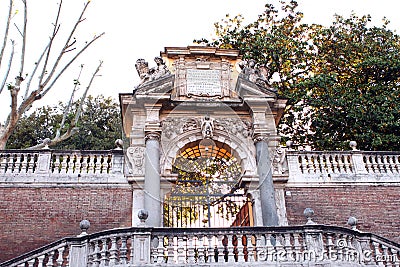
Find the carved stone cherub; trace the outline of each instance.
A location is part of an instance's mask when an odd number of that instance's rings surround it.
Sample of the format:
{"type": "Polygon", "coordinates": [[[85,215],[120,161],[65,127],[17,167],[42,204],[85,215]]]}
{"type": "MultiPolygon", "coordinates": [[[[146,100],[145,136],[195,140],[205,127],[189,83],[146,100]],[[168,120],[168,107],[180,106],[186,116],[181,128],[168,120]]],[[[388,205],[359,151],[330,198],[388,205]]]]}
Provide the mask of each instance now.
{"type": "Polygon", "coordinates": [[[201,124],[202,135],[204,139],[206,138],[210,138],[210,140],[213,136],[214,126],[214,119],[211,118],[207,115],[202,119],[201,124]]]}
{"type": "Polygon", "coordinates": [[[248,60],[240,61],[239,66],[242,70],[241,74],[243,77],[256,84],[263,87],[267,87],[270,85],[268,80],[269,76],[269,69],[265,66],[257,64],[255,60],[252,59],[248,60]]]}
{"type": "Polygon", "coordinates": [[[139,86],[147,82],[155,80],[160,78],[171,73],[165,64],[164,60],[160,57],[155,57],[154,60],[156,62],[157,66],[153,67],[154,68],[149,69],[148,64],[144,59],[138,59],[136,62],[135,66],[139,76],[141,80],[138,86],[139,86]]]}

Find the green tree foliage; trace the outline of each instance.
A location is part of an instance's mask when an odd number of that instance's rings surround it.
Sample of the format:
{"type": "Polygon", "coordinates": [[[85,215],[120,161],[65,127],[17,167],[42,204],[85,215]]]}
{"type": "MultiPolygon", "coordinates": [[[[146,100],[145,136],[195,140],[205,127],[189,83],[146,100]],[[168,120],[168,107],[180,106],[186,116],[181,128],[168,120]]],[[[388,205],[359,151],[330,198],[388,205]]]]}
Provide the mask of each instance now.
{"type": "Polygon", "coordinates": [[[272,86],[278,89],[281,96],[289,99],[286,113],[278,129],[282,135],[298,143],[311,145],[314,149],[323,150],[349,149],[348,142],[354,139],[358,144],[358,148],[365,150],[400,150],[400,57],[400,37],[388,28],[389,22],[385,19],[382,26],[371,26],[371,16],[360,17],[353,14],[348,18],[336,15],[331,26],[327,27],[315,24],[309,25],[302,23],[303,14],[297,10],[297,1],[282,1],[280,11],[270,4],[265,5],[266,9],[255,22],[242,26],[242,17],[227,18],[220,23],[215,23],[217,38],[211,42],[204,39],[196,41],[213,46],[239,49],[245,58],[254,58],[261,64],[265,64],[269,70],[272,86]]]}
{"type": "MultiPolygon", "coordinates": [[[[111,98],[106,98],[103,96],[94,97],[90,96],[85,99],[81,116],[77,126],[80,130],[68,139],[50,148],[55,149],[68,149],[91,150],[113,149],[115,140],[121,138],[122,132],[119,106],[117,102],[111,98]]],[[[23,116],[17,126],[10,138],[7,144],[7,148],[12,149],[28,148],[35,145],[45,138],[50,138],[54,136],[61,122],[65,105],[61,103],[57,106],[45,106],[37,109],[29,115],[23,116]]],[[[73,115],[70,115],[69,121],[73,121],[73,115]]],[[[78,102],[73,106],[77,107],[78,102]]]]}

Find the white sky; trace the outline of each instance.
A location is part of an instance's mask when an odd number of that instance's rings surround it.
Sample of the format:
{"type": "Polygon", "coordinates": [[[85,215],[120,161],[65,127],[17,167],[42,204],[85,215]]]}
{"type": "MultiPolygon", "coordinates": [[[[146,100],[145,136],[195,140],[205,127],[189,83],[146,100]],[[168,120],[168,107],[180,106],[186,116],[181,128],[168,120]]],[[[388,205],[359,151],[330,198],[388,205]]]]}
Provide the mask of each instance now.
{"type": "MultiPolygon", "coordinates": [[[[198,1],[170,0],[166,1],[108,0],[92,0],[81,33],[78,37],[79,42],[89,40],[93,34],[103,32],[107,33],[96,44],[85,53],[84,57],[78,59],[74,65],[65,76],[39,104],[54,104],[60,100],[66,103],[73,86],[73,80],[78,74],[80,64],[85,64],[85,78],[81,79],[82,91],[100,59],[104,61],[103,67],[88,94],[94,95],[101,94],[118,98],[118,93],[130,93],[139,80],[134,65],[138,58],[143,58],[148,61],[150,67],[154,66],[153,58],[159,54],[167,46],[183,46],[192,45],[192,40],[204,37],[211,39],[214,22],[220,21],[227,14],[234,15],[241,14],[249,21],[254,21],[263,10],[266,3],[276,1],[248,0],[244,1],[234,0],[204,0],[198,1]]],[[[371,14],[375,23],[379,23],[385,15],[392,23],[390,28],[398,31],[400,27],[400,19],[398,12],[400,5],[400,0],[336,0],[332,1],[314,0],[299,0],[299,10],[305,14],[304,22],[329,25],[335,13],[347,16],[354,10],[357,15],[371,14]]],[[[29,15],[31,26],[34,30],[28,38],[29,44],[37,50],[43,47],[51,30],[51,22],[55,15],[56,1],[48,0],[27,0],[30,11],[29,15]]],[[[85,0],[64,0],[66,22],[77,17],[85,0]]],[[[8,91],[4,90],[0,97],[0,122],[4,120],[8,111],[9,102],[8,91]]],[[[2,37],[8,0],[0,0],[0,37],[2,37]]],[[[26,73],[30,71],[39,51],[26,66],[26,73]]],[[[22,11],[15,18],[22,17],[22,11]]],[[[0,81],[3,74],[0,70],[0,81]]],[[[64,21],[62,28],[66,26],[64,21]]]]}

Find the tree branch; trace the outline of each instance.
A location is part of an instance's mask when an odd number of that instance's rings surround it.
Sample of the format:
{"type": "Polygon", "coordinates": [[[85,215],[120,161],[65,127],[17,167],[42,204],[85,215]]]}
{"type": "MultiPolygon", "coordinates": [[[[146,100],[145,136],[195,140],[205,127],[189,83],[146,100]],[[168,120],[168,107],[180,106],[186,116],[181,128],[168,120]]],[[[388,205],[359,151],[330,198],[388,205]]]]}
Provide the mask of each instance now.
{"type": "MultiPolygon", "coordinates": [[[[64,47],[58,56],[46,79],[42,84],[42,78],[40,81],[40,85],[39,83],[40,88],[44,88],[50,81],[56,70],[59,63],[60,63],[61,59],[68,49],[70,51],[70,47],[74,44],[74,40],[71,44],[71,40],[78,26],[83,20],[82,18],[90,2],[89,0],[88,2],[86,2],[82,11],[73,28],[70,33],[70,34],[65,43],[64,47]]],[[[61,1],[60,6],[61,8],[61,5],[62,1],[61,1]]],[[[57,20],[58,22],[58,18],[57,16],[57,20]]],[[[49,51],[50,53],[50,48],[49,51]]]]}
{"type": "Polygon", "coordinates": [[[12,40],[11,39],[12,47],[12,48],[8,65],[2,84],[0,86],[0,95],[4,88],[8,77],[10,72],[14,55],[15,42],[12,40]]]}
{"type": "Polygon", "coordinates": [[[0,68],[1,66],[2,61],[4,53],[4,52],[8,38],[8,34],[9,32],[11,19],[12,11],[12,6],[13,0],[10,0],[9,5],[9,10],[6,25],[5,32],[3,40],[3,43],[0,52],[0,68]]]}
{"type": "MultiPolygon", "coordinates": [[[[94,73],[93,73],[90,81],[83,94],[81,98],[80,103],[76,111],[74,120],[72,122],[65,133],[62,136],[60,133],[64,123],[62,123],[60,127],[57,131],[57,133],[55,137],[50,141],[49,146],[53,146],[69,138],[73,135],[79,131],[79,129],[76,125],[79,119],[81,114],[84,101],[86,99],[87,93],[90,88],[92,85],[95,78],[100,70],[101,67],[104,61],[100,61],[100,62],[94,73]]],[[[27,149],[37,149],[44,148],[46,144],[42,143],[29,148],[27,149]]],[[[63,119],[66,116],[64,112],[63,119]]]]}

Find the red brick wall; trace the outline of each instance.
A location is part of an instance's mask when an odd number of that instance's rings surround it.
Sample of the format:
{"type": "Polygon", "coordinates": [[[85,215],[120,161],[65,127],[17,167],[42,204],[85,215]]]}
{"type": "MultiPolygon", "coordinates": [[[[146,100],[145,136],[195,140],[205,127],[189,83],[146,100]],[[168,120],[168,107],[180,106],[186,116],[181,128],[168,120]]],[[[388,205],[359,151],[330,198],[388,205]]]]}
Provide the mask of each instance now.
{"type": "Polygon", "coordinates": [[[0,262],[4,261],[64,237],[80,234],[79,222],[83,219],[87,219],[92,223],[88,233],[119,227],[127,227],[131,226],[132,193],[130,188],[85,187],[67,188],[56,187],[58,188],[0,188],[0,262]]]}
{"type": "Polygon", "coordinates": [[[312,208],[315,212],[314,221],[321,224],[349,227],[346,223],[349,217],[354,215],[358,220],[358,229],[362,231],[374,233],[400,243],[400,187],[391,186],[346,186],[348,187],[325,188],[321,187],[311,188],[287,188],[285,196],[286,201],[288,221],[290,225],[304,224],[306,220],[303,214],[304,209],[308,207],[312,208]],[[290,190],[290,195],[287,194],[290,190]]]}

